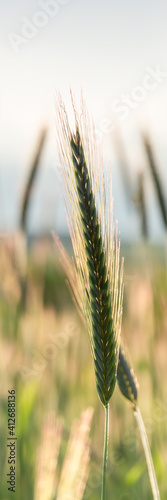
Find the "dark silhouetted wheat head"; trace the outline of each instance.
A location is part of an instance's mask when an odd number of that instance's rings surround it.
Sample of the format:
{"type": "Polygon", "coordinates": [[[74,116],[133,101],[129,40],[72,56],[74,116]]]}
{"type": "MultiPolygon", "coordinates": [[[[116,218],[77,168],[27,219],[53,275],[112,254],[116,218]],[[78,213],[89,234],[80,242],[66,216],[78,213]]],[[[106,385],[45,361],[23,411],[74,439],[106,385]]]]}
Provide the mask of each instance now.
{"type": "Polygon", "coordinates": [[[165,196],[163,190],[163,186],[160,178],[159,171],[154,155],[151,143],[150,144],[149,136],[145,135],[142,137],[148,160],[148,164],[150,168],[156,191],[160,209],[165,226],[167,229],[167,205],[165,196]]]}
{"type": "Polygon", "coordinates": [[[119,354],[119,360],[117,374],[117,380],[119,387],[120,390],[126,399],[128,399],[135,407],[137,403],[137,396],[138,386],[137,379],[132,368],[130,368],[129,364],[127,361],[125,354],[121,348],[120,347],[119,354]]]}
{"type": "Polygon", "coordinates": [[[41,130],[39,140],[35,154],[29,172],[27,183],[25,187],[22,204],[21,211],[21,226],[24,231],[26,231],[27,227],[27,218],[29,206],[30,204],[31,194],[33,186],[39,167],[41,154],[44,146],[47,134],[47,129],[45,128],[41,130]]]}

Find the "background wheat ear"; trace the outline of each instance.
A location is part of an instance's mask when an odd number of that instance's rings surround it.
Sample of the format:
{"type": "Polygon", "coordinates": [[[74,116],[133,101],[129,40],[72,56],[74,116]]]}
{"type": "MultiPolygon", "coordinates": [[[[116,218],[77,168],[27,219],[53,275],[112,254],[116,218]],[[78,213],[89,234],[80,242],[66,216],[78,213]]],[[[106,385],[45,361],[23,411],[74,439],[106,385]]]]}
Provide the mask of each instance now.
{"type": "Polygon", "coordinates": [[[89,473],[90,447],[90,438],[89,434],[93,415],[93,408],[87,408],[81,415],[79,419],[73,423],[68,443],[59,481],[56,498],[58,500],[66,500],[71,499],[82,500],[88,477],[89,473]]]}
{"type": "Polygon", "coordinates": [[[57,465],[61,442],[63,429],[63,422],[56,418],[54,412],[49,412],[45,417],[43,423],[41,441],[40,446],[37,453],[36,466],[35,484],[34,493],[34,500],[49,500],[53,499],[55,495],[58,478],[57,465]]]}
{"type": "Polygon", "coordinates": [[[25,187],[22,204],[21,209],[21,213],[20,222],[22,230],[26,233],[27,231],[27,221],[28,211],[31,200],[31,194],[33,186],[40,164],[40,159],[46,139],[47,135],[47,129],[43,128],[40,132],[39,142],[38,142],[36,150],[32,161],[32,165],[30,167],[29,175],[25,187]]]}
{"type": "Polygon", "coordinates": [[[166,229],[167,227],[167,205],[162,183],[160,178],[158,166],[155,159],[151,143],[149,138],[146,134],[142,136],[142,138],[143,142],[147,156],[148,160],[148,163],[155,187],[157,198],[162,216],[163,221],[164,223],[166,229]]]}
{"type": "Polygon", "coordinates": [[[125,352],[120,347],[119,354],[119,358],[117,374],[117,380],[119,388],[124,397],[130,401],[133,405],[134,409],[135,408],[137,403],[138,389],[138,385],[137,378],[132,368],[130,368],[129,364],[126,358],[125,352]]]}

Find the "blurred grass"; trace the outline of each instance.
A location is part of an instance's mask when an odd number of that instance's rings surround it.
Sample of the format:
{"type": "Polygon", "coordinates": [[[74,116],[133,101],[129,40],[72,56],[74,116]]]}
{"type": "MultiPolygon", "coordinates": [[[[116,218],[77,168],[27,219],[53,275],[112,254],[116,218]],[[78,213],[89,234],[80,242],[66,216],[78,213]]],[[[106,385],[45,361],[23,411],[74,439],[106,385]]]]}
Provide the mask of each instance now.
{"type": "MultiPolygon", "coordinates": [[[[1,438],[0,457],[0,467],[2,474],[0,500],[6,500],[13,496],[7,491],[6,474],[9,468],[6,451],[7,423],[7,402],[8,390],[15,388],[16,397],[17,474],[16,493],[17,500],[29,500],[34,498],[35,468],[37,452],[41,437],[43,419],[46,413],[53,410],[58,418],[63,417],[64,427],[58,466],[59,473],[65,452],[72,422],[90,405],[95,409],[91,429],[91,447],[90,472],[83,499],[97,500],[100,496],[102,451],[103,447],[103,410],[97,398],[88,336],[75,309],[69,292],[65,282],[66,278],[57,257],[55,248],[51,247],[47,252],[43,251],[42,244],[32,248],[28,255],[24,276],[26,283],[26,295],[22,301],[22,266],[13,257],[13,253],[5,251],[6,242],[2,242],[0,256],[1,283],[0,288],[0,362],[1,408],[0,431],[1,438]]],[[[122,246],[122,253],[125,257],[125,290],[123,324],[122,333],[140,384],[139,402],[148,434],[160,488],[162,500],[166,500],[167,484],[166,470],[167,464],[167,346],[166,342],[167,324],[167,277],[165,271],[165,250],[161,248],[143,244],[136,246],[122,246]]],[[[108,477],[107,484],[108,496],[118,500],[139,499],[152,499],[142,448],[131,409],[116,388],[111,405],[108,477]]]]}

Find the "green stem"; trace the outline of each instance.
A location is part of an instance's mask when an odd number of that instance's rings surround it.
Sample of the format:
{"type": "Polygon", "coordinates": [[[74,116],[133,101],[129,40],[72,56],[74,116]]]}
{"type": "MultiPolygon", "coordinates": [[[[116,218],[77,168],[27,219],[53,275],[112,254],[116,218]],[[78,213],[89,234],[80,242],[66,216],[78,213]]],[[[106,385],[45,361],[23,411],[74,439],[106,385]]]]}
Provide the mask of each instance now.
{"type": "Polygon", "coordinates": [[[143,420],[140,411],[141,410],[137,407],[136,406],[134,413],[138,426],[140,433],[141,438],[146,459],[149,477],[152,490],[152,492],[154,500],[160,500],[160,495],[156,476],[154,468],[154,466],[150,449],[146,431],[143,420]]]}
{"type": "Polygon", "coordinates": [[[105,424],[104,437],[104,441],[103,460],[103,466],[102,483],[101,496],[101,500],[106,500],[106,472],[107,458],[108,444],[109,426],[109,404],[107,404],[107,406],[105,408],[105,424]]]}

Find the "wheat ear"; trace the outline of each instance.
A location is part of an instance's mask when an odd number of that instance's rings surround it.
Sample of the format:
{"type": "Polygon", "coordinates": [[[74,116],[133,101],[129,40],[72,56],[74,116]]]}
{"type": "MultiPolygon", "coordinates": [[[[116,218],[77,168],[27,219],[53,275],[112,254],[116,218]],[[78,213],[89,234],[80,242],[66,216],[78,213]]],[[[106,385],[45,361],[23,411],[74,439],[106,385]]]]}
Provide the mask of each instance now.
{"type": "Polygon", "coordinates": [[[106,407],[112,395],[115,386],[118,361],[121,317],[122,313],[122,269],[119,275],[119,243],[116,241],[116,258],[111,261],[113,250],[113,229],[110,227],[110,236],[107,237],[109,222],[112,226],[113,216],[112,212],[106,217],[104,172],[99,167],[99,159],[95,144],[91,137],[91,129],[85,106],[82,102],[83,126],[76,113],[74,103],[75,125],[75,134],[71,132],[64,106],[60,97],[57,104],[58,128],[60,154],[66,189],[65,199],[76,264],[81,283],[83,308],[90,334],[94,363],[97,391],[102,404],[106,407]]]}
{"type": "Polygon", "coordinates": [[[117,374],[117,380],[119,388],[124,397],[129,400],[132,404],[135,409],[136,407],[138,391],[138,383],[137,378],[132,368],[130,368],[129,364],[126,358],[126,356],[124,350],[120,348],[119,353],[119,360],[117,374]]]}
{"type": "Polygon", "coordinates": [[[34,183],[40,164],[40,158],[43,150],[43,146],[44,146],[47,134],[47,129],[43,128],[40,133],[39,141],[30,169],[28,179],[26,184],[24,193],[23,198],[21,210],[21,215],[20,219],[21,226],[24,232],[26,232],[27,228],[27,219],[29,206],[31,202],[31,194],[34,183]]]}
{"type": "Polygon", "coordinates": [[[105,253],[102,240],[101,229],[98,221],[95,201],[87,168],[79,132],[78,130],[75,135],[71,140],[72,158],[75,168],[75,177],[78,195],[80,209],[80,213],[83,227],[83,233],[85,244],[85,248],[87,256],[87,263],[89,274],[89,291],[93,338],[93,350],[97,390],[102,404],[106,407],[114,390],[116,378],[117,358],[117,342],[113,328],[110,288],[107,274],[105,253]]]}
{"type": "Polygon", "coordinates": [[[166,228],[167,228],[167,208],[165,195],[163,191],[163,187],[161,181],[158,169],[158,167],[155,160],[151,143],[148,136],[144,134],[143,139],[143,141],[146,152],[148,158],[148,162],[154,183],[157,195],[157,197],[163,220],[166,228]]]}

